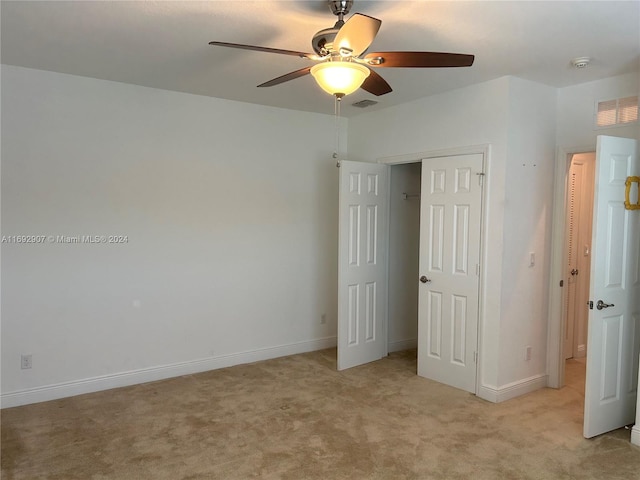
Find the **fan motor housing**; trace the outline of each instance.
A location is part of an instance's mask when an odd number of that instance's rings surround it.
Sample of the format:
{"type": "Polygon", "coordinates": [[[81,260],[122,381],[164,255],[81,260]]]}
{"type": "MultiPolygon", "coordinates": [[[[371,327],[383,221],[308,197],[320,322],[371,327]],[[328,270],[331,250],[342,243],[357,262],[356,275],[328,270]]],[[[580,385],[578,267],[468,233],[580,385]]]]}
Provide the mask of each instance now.
{"type": "Polygon", "coordinates": [[[329,7],[334,15],[344,15],[348,14],[353,4],[353,0],[328,0],[329,7]]]}
{"type": "Polygon", "coordinates": [[[334,27],[321,30],[315,34],[312,40],[312,46],[314,51],[319,55],[323,56],[329,53],[330,49],[339,30],[339,28],[334,27]]]}

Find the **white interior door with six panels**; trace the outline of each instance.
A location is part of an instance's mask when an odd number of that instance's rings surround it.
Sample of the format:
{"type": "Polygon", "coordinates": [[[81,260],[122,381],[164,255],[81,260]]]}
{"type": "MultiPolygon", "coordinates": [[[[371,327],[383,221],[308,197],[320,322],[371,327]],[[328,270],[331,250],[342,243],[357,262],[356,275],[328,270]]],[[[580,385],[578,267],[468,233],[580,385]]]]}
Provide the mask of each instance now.
{"type": "Polygon", "coordinates": [[[338,344],[337,367],[341,370],[380,359],[386,352],[385,318],[387,313],[387,213],[389,166],[380,164],[348,161],[342,161],[340,168],[339,209],[338,323],[338,344]]]}
{"type": "MultiPolygon", "coordinates": [[[[596,150],[594,207],[587,350],[584,421],[584,437],[589,438],[634,423],[638,383],[638,363],[640,351],[640,210],[625,209],[625,184],[628,176],[640,176],[637,140],[606,136],[598,136],[596,150]]],[[[635,204],[638,198],[638,191],[635,187],[630,199],[635,204]]]]}
{"type": "Polygon", "coordinates": [[[420,247],[420,273],[418,319],[418,375],[471,392],[476,393],[476,359],[479,311],[479,282],[483,168],[483,154],[471,154],[422,160],[420,247]]]}

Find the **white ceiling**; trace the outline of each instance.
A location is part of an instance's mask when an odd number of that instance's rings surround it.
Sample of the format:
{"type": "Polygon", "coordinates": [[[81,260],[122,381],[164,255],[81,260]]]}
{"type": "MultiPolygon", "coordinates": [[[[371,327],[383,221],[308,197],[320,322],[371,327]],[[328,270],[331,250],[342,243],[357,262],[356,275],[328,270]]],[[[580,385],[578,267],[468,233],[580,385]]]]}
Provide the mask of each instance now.
{"type": "MultiPolygon", "coordinates": [[[[208,46],[214,40],[312,52],[310,44],[313,34],[336,23],[325,1],[264,0],[256,1],[229,0],[201,2],[179,1],[1,1],[1,63],[274,106],[332,114],[334,101],[307,76],[270,88],[255,88],[258,84],[308,65],[310,61],[296,57],[208,46]]],[[[471,53],[477,57],[471,68],[441,69],[377,69],[395,91],[377,98],[361,90],[343,100],[342,115],[353,115],[511,74],[559,88],[640,69],[640,1],[593,1],[377,1],[355,0],[351,13],[359,12],[382,19],[382,26],[370,51],[408,50],[471,53]],[[583,55],[594,59],[588,69],[572,69],[570,60],[583,55]],[[353,102],[367,98],[377,99],[380,104],[363,110],[350,106],[353,102]]]]}

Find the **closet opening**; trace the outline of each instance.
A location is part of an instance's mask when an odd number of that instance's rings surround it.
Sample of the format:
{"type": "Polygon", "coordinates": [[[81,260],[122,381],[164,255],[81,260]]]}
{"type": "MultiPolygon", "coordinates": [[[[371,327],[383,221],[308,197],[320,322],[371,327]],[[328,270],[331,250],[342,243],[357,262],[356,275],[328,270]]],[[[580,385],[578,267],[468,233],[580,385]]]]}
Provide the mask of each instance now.
{"type": "Polygon", "coordinates": [[[388,353],[404,351],[417,362],[418,315],[418,293],[420,234],[421,173],[422,167],[421,162],[392,165],[390,169],[389,230],[388,319],[388,353]]]}

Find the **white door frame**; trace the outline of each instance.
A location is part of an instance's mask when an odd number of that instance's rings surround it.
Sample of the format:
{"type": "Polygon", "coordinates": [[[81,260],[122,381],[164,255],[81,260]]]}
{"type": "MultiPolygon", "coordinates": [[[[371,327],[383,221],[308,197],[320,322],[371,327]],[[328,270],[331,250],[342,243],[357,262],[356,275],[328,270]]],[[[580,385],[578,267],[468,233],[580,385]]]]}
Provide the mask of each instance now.
{"type": "MultiPolygon", "coordinates": [[[[481,242],[480,246],[481,272],[479,280],[478,331],[478,344],[477,349],[478,355],[475,394],[479,394],[483,374],[481,358],[482,347],[483,329],[485,314],[484,309],[485,303],[485,289],[487,270],[484,266],[488,264],[486,249],[487,240],[486,217],[488,194],[490,188],[491,144],[485,144],[455,147],[444,149],[398,155],[378,158],[375,162],[390,165],[396,165],[420,162],[425,159],[450,156],[456,156],[470,154],[483,154],[484,186],[482,190],[482,204],[480,226],[480,236],[481,242]]],[[[388,321],[389,315],[387,302],[384,330],[388,332],[388,321]]],[[[385,354],[388,354],[388,337],[385,346],[385,354]]],[[[387,245],[389,245],[389,231],[387,227],[387,245]]],[[[387,216],[389,213],[389,200],[387,206],[387,216]]],[[[387,263],[387,272],[388,276],[389,267],[387,263]]],[[[389,259],[387,255],[388,264],[389,259]]]]}
{"type": "Polygon", "coordinates": [[[563,341],[566,324],[566,314],[563,307],[565,303],[566,288],[560,287],[560,281],[564,281],[566,260],[565,235],[567,196],[567,181],[571,158],[574,154],[594,152],[596,148],[595,144],[587,147],[559,147],[557,150],[555,166],[551,250],[551,258],[549,284],[548,336],[547,341],[547,387],[560,388],[564,385],[564,352],[563,341]]]}

